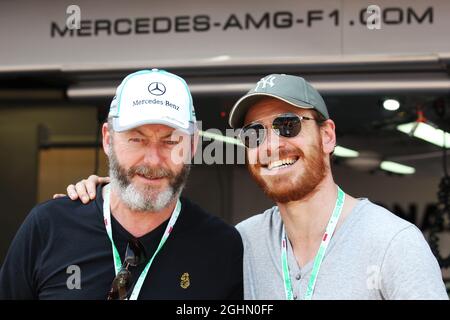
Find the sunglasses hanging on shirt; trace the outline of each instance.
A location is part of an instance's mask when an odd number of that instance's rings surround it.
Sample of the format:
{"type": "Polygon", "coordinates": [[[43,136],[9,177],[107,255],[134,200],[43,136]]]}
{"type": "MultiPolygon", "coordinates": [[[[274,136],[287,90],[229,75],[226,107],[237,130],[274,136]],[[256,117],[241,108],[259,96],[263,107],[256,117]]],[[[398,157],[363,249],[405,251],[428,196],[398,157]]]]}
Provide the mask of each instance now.
{"type": "Polygon", "coordinates": [[[132,239],[128,241],[128,243],[124,261],[120,270],[117,274],[112,283],[111,288],[107,296],[107,300],[123,300],[128,299],[130,291],[132,288],[131,284],[133,283],[132,279],[132,275],[129,269],[130,266],[135,267],[145,262],[146,258],[144,249],[141,243],[136,239],[132,239]]]}

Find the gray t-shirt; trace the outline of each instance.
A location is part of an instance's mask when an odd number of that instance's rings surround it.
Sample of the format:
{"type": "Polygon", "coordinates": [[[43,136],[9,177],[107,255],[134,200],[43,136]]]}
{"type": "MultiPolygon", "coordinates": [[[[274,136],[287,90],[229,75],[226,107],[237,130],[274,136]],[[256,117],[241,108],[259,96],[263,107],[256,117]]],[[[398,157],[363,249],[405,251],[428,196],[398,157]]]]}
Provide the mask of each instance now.
{"type": "MultiPolygon", "coordinates": [[[[336,231],[330,242],[320,269],[312,299],[448,299],[440,268],[420,230],[412,224],[396,216],[387,210],[365,199],[360,199],[355,207],[336,231]]],[[[281,265],[281,235],[283,225],[277,205],[262,213],[243,221],[236,226],[242,237],[244,244],[244,299],[285,299],[285,295],[281,265]]],[[[288,247],[288,262],[294,297],[296,299],[303,299],[312,269],[312,261],[302,268],[298,266],[289,242],[288,247]]]]}

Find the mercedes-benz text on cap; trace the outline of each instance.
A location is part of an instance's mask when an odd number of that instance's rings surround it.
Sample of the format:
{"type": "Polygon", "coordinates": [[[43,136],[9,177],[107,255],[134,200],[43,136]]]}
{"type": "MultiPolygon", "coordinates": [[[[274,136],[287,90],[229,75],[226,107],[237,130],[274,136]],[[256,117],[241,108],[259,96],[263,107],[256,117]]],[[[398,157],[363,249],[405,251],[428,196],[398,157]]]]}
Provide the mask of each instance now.
{"type": "Polygon", "coordinates": [[[116,90],[116,94],[111,103],[109,115],[113,120],[112,122],[114,131],[120,132],[132,129],[145,124],[163,124],[190,134],[194,132],[196,119],[191,94],[185,80],[178,76],[163,70],[153,69],[151,70],[143,70],[132,73],[125,78],[123,80],[116,90]]]}

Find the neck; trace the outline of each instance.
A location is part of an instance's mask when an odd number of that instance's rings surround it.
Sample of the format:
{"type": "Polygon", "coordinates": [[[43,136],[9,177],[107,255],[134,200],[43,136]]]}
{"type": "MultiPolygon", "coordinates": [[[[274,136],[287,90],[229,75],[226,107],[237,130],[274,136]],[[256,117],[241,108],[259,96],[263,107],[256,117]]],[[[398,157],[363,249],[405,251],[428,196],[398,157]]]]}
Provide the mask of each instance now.
{"type": "Polygon", "coordinates": [[[110,199],[110,205],[111,213],[114,217],[121,225],[125,229],[136,238],[141,237],[155,229],[170,217],[175,208],[178,199],[175,199],[167,206],[160,211],[156,212],[146,211],[139,211],[131,210],[128,206],[124,204],[119,195],[111,188],[110,199]]]}
{"type": "MultiPolygon", "coordinates": [[[[337,186],[330,174],[325,176],[324,180],[318,185],[314,191],[301,200],[285,203],[277,203],[285,228],[287,236],[291,244],[298,263],[303,265],[310,261],[315,256],[329,220],[334,209],[337,197],[337,186]]],[[[336,227],[337,230],[358,200],[346,195],[343,209],[339,220],[336,227]]]]}

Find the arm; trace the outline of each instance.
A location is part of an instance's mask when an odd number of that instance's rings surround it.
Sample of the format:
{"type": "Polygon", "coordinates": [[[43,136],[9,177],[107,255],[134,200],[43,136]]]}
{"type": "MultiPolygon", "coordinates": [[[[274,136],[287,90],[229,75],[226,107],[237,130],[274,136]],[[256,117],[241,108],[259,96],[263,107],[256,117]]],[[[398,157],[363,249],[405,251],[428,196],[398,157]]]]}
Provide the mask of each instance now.
{"type": "Polygon", "coordinates": [[[44,240],[42,239],[43,235],[39,228],[37,221],[37,209],[34,208],[21,226],[11,244],[4,262],[0,271],[0,300],[7,299],[25,299],[29,300],[38,298],[37,287],[38,268],[44,240]]]}
{"type": "Polygon", "coordinates": [[[237,231],[233,237],[234,239],[229,238],[232,244],[231,256],[229,260],[230,280],[231,288],[229,296],[225,299],[234,300],[244,300],[243,267],[243,245],[242,240],[240,235],[237,231]]]}
{"type": "Polygon", "coordinates": [[[386,299],[419,300],[428,300],[449,299],[442,278],[442,274],[438,264],[420,230],[413,226],[409,226],[395,235],[387,249],[381,269],[381,278],[382,294],[386,299]]]}
{"type": "MultiPolygon", "coordinates": [[[[99,184],[109,183],[110,181],[109,177],[100,177],[95,175],[91,175],[86,179],[81,180],[75,184],[70,184],[67,188],[67,194],[71,200],[75,200],[79,199],[85,204],[89,202],[94,199],[95,199],[96,195],[96,186],[99,184]]],[[[53,199],[65,196],[65,194],[54,194],[53,199]]]]}

